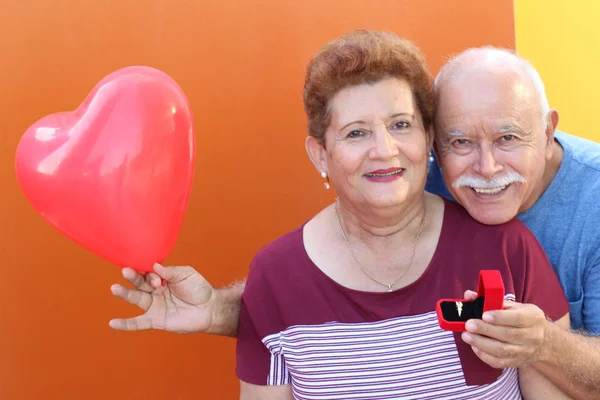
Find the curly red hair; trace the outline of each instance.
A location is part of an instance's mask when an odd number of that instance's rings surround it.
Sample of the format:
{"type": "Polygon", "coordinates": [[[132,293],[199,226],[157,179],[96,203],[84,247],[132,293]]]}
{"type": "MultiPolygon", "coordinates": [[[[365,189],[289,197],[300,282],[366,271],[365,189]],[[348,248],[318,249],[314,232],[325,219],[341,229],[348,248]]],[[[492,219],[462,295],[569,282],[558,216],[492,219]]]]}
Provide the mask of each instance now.
{"type": "Polygon", "coordinates": [[[330,42],[313,57],[307,68],[303,96],[304,106],[308,121],[308,130],[310,135],[319,140],[324,146],[324,135],[331,121],[330,108],[330,101],[342,88],[367,83],[375,83],[389,77],[395,77],[404,80],[410,85],[428,137],[428,143],[432,143],[431,130],[434,109],[433,78],[427,67],[424,57],[416,45],[392,33],[366,30],[358,30],[346,34],[330,42]]]}

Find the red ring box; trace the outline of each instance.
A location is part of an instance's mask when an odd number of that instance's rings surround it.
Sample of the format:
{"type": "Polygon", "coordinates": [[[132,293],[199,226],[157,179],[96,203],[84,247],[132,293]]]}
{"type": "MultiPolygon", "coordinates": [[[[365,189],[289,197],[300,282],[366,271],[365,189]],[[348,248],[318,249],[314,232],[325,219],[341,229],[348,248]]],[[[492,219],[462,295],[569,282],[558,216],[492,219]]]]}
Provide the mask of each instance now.
{"type": "Polygon", "coordinates": [[[481,319],[484,312],[497,309],[502,309],[504,300],[505,290],[501,274],[498,270],[480,270],[476,300],[468,301],[464,299],[439,299],[436,305],[436,310],[439,326],[444,330],[456,332],[465,332],[465,321],[475,318],[481,319]],[[462,302],[461,316],[458,315],[457,302],[462,302]]]}

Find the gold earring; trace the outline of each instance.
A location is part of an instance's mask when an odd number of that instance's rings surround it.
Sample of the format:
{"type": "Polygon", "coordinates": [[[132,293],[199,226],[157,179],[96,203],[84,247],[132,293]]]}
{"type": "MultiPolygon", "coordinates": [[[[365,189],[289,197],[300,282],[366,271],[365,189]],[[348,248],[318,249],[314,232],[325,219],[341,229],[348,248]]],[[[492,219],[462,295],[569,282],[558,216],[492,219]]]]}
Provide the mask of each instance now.
{"type": "Polygon", "coordinates": [[[326,182],[324,184],[325,189],[328,190],[329,190],[331,186],[330,183],[327,173],[323,170],[321,172],[321,177],[324,179],[326,179],[326,182]]]}

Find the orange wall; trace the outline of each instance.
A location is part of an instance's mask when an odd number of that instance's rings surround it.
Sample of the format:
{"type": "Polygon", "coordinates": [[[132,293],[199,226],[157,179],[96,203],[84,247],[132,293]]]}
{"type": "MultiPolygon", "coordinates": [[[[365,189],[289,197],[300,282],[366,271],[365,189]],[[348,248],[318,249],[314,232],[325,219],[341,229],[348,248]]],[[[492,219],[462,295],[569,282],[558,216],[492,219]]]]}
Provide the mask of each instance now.
{"type": "Polygon", "coordinates": [[[47,113],[73,109],[102,77],[119,68],[139,64],[160,68],[177,80],[187,94],[195,114],[198,146],[197,171],[190,207],[176,248],[167,263],[192,264],[217,286],[245,276],[249,260],[260,246],[300,224],[333,198],[323,190],[321,179],[310,165],[304,151],[305,124],[301,98],[304,68],[310,56],[332,37],[358,27],[392,30],[420,44],[435,72],[445,56],[471,45],[491,44],[514,47],[512,1],[381,0],[377,1],[319,0],[290,1],[272,0],[193,1],[189,0],[52,1],[0,0],[0,114],[0,181],[3,196],[0,211],[0,247],[3,258],[0,297],[0,399],[234,399],[239,388],[234,373],[234,340],[202,335],[183,336],[161,332],[124,333],[111,330],[107,323],[111,317],[136,315],[137,309],[111,297],[109,285],[121,280],[119,270],[60,235],[37,215],[19,191],[14,173],[14,152],[21,135],[31,123],[47,113]]]}

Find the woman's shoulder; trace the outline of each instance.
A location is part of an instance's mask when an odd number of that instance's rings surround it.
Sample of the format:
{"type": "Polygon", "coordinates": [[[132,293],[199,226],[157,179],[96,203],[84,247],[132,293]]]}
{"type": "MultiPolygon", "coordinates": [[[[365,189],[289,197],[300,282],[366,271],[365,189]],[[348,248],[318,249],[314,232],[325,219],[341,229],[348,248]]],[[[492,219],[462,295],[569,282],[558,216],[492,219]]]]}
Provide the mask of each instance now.
{"type": "Polygon", "coordinates": [[[492,225],[486,225],[474,219],[461,205],[450,200],[444,199],[445,207],[443,224],[440,245],[448,251],[457,247],[473,249],[477,248],[489,252],[489,254],[500,254],[513,257],[520,257],[525,253],[529,253],[532,248],[539,249],[541,245],[535,236],[524,223],[516,218],[502,224],[492,225]]]}
{"type": "Polygon", "coordinates": [[[311,282],[314,278],[314,274],[309,257],[305,250],[303,237],[306,222],[294,229],[281,235],[258,250],[252,259],[249,269],[244,292],[244,299],[253,304],[260,304],[264,308],[273,311],[270,306],[268,307],[264,304],[271,304],[287,308],[302,300],[305,291],[312,287],[311,282]]]}
{"type": "Polygon", "coordinates": [[[501,234],[524,235],[529,236],[531,233],[524,223],[515,218],[504,223],[495,225],[489,225],[481,223],[471,216],[463,206],[451,200],[442,197],[445,207],[445,224],[451,224],[461,230],[468,229],[475,231],[482,234],[489,234],[494,235],[501,234]]]}
{"type": "Polygon", "coordinates": [[[299,226],[285,233],[263,246],[255,253],[250,266],[251,270],[260,270],[267,273],[270,269],[276,268],[280,272],[286,268],[293,268],[296,263],[305,257],[305,251],[303,241],[303,231],[307,221],[299,226]]]}

